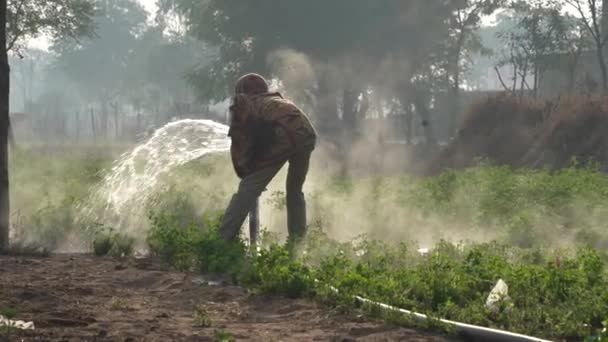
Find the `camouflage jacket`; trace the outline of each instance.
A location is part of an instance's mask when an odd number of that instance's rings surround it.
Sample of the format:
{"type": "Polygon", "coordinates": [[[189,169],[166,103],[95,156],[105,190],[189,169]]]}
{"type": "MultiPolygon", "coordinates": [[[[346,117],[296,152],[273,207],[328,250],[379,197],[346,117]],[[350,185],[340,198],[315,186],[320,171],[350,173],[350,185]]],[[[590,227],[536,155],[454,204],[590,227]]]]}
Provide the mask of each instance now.
{"type": "Polygon", "coordinates": [[[287,161],[292,154],[302,149],[314,149],[316,142],[316,133],[314,128],[306,114],[294,104],[277,93],[268,93],[250,97],[249,118],[245,124],[238,125],[231,125],[229,135],[232,141],[231,148],[232,161],[237,175],[242,178],[251,173],[268,166],[287,161]]]}

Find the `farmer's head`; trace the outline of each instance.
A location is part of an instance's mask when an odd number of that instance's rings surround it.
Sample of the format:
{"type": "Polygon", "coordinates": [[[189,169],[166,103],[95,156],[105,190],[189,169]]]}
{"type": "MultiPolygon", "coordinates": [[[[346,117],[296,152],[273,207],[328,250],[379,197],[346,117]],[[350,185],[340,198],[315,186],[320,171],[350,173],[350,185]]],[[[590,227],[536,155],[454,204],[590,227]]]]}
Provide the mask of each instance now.
{"type": "Polygon", "coordinates": [[[259,75],[254,73],[250,73],[243,76],[236,82],[235,89],[235,94],[256,95],[266,93],[269,91],[268,83],[263,77],[259,75]]]}

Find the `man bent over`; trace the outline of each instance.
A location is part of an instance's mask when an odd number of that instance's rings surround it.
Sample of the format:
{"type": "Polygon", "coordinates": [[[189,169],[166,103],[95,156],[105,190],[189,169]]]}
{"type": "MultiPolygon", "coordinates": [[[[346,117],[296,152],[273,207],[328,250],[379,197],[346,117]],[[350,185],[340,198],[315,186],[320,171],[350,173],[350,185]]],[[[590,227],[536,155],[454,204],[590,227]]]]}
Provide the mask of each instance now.
{"type": "Polygon", "coordinates": [[[220,235],[225,240],[233,240],[238,236],[243,223],[258,198],[272,179],[287,162],[289,163],[286,185],[286,200],[289,238],[291,242],[304,236],[306,229],[306,204],[302,190],[309,167],[309,161],[316,144],[316,133],[308,117],[297,106],[277,92],[270,93],[265,79],[258,74],[247,74],[238,80],[235,87],[235,93],[230,110],[231,159],[236,173],[241,179],[237,193],[233,196],[225,213],[220,229],[220,235]]]}

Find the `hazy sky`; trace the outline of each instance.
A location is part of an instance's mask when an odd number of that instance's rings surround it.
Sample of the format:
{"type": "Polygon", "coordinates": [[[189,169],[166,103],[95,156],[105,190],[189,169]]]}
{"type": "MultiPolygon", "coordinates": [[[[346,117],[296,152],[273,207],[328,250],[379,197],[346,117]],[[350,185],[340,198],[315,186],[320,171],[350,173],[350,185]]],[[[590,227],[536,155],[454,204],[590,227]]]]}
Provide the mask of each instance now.
{"type": "MultiPolygon", "coordinates": [[[[32,40],[31,39],[28,43],[29,46],[41,49],[47,49],[49,44],[48,39],[45,37],[39,37],[39,38],[32,40]]],[[[151,15],[155,13],[157,7],[156,6],[156,0],[138,0],[150,14],[151,15]]]]}

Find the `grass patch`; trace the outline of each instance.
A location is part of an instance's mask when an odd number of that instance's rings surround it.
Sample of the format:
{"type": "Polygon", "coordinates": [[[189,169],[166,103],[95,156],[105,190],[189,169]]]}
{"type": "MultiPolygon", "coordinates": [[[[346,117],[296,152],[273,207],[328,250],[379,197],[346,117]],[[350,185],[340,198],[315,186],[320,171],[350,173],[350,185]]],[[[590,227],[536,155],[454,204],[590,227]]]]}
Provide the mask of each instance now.
{"type": "Polygon", "coordinates": [[[196,307],[194,314],[193,325],[196,327],[206,328],[211,327],[212,323],[211,319],[206,309],[201,305],[200,305],[196,307]]]}
{"type": "Polygon", "coordinates": [[[12,226],[14,231],[13,240],[21,244],[39,246],[51,251],[61,247],[66,235],[79,235],[84,237],[86,233],[82,228],[83,222],[78,222],[78,207],[82,200],[86,199],[92,186],[102,179],[103,172],[111,163],[113,155],[109,154],[90,153],[86,150],[46,152],[40,152],[33,150],[21,149],[12,152],[10,161],[11,205],[14,211],[11,218],[12,226]]]}
{"type": "Polygon", "coordinates": [[[6,318],[7,319],[12,319],[16,317],[18,312],[17,309],[9,307],[5,308],[4,307],[1,311],[0,309],[0,315],[6,318]]]}
{"type": "MultiPolygon", "coordinates": [[[[0,327],[0,337],[7,338],[5,339],[10,339],[13,335],[17,333],[19,330],[18,328],[12,325],[3,325],[1,326],[0,327]]],[[[0,315],[4,317],[5,319],[12,320],[17,316],[18,312],[17,308],[7,307],[0,310],[0,315]]]]}
{"type": "Polygon", "coordinates": [[[93,242],[93,251],[94,255],[99,256],[111,255],[111,256],[120,258],[129,256],[133,254],[135,239],[125,234],[118,233],[110,228],[102,228],[97,232],[93,242]]]}
{"type": "Polygon", "coordinates": [[[223,329],[219,329],[214,331],[214,341],[217,342],[232,342],[236,341],[235,337],[229,332],[228,332],[223,329]]]}
{"type": "Polygon", "coordinates": [[[115,311],[124,311],[129,309],[129,306],[126,300],[121,298],[114,298],[111,303],[110,308],[110,310],[115,311]]]}

